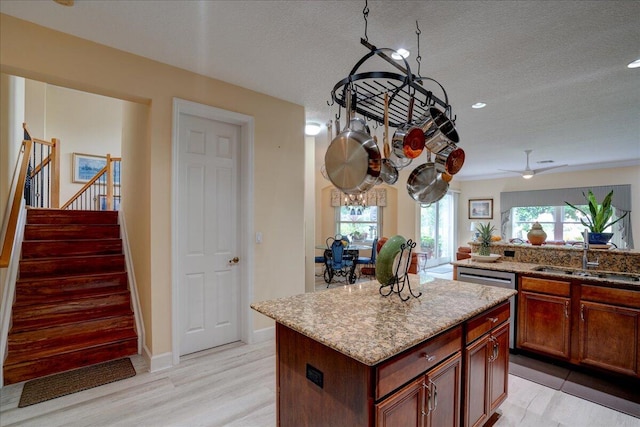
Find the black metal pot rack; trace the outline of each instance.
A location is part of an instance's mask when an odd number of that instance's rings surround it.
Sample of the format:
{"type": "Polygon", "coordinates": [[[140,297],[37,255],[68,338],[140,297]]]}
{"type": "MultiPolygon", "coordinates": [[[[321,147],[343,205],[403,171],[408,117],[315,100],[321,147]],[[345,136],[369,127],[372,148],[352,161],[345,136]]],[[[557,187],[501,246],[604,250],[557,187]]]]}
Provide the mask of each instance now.
{"type": "Polygon", "coordinates": [[[331,93],[332,102],[346,109],[346,96],[355,96],[355,111],[365,117],[383,125],[384,113],[384,95],[389,94],[389,126],[397,128],[408,122],[408,116],[409,104],[411,97],[415,98],[413,110],[413,116],[416,120],[425,115],[428,109],[435,106],[440,106],[451,121],[455,122],[445,89],[441,84],[432,78],[416,76],[412,73],[408,62],[403,57],[404,67],[391,58],[386,52],[396,52],[389,48],[378,48],[362,38],[360,42],[371,51],[361,58],[355,65],[348,76],[336,83],[331,93]],[[388,71],[375,71],[356,73],[360,66],[375,55],[382,58],[399,70],[401,74],[388,71]],[[423,86],[429,82],[433,82],[441,89],[444,95],[444,101],[423,86]]]}
{"type": "Polygon", "coordinates": [[[398,294],[399,298],[403,301],[409,300],[411,296],[418,299],[422,294],[421,292],[415,294],[411,287],[408,275],[408,272],[411,261],[411,256],[412,250],[416,247],[416,243],[409,239],[406,243],[401,245],[401,251],[398,259],[400,260],[397,265],[393,277],[388,284],[384,284],[380,286],[379,291],[381,295],[386,297],[394,293],[398,294]],[[404,266],[402,278],[400,278],[398,273],[400,272],[401,264],[405,250],[407,250],[408,254],[406,258],[406,262],[404,266]],[[406,285],[410,293],[406,298],[401,295],[406,285]],[[385,287],[389,287],[388,291],[382,292],[385,287]]]}

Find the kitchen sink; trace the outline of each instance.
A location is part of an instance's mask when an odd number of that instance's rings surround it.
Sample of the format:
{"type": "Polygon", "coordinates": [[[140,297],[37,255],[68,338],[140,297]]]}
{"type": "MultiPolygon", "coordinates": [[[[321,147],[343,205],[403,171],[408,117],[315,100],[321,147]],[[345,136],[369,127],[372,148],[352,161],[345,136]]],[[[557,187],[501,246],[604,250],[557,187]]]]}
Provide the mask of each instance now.
{"type": "Polygon", "coordinates": [[[556,266],[542,266],[532,269],[535,271],[575,276],[578,277],[584,277],[599,278],[611,280],[634,282],[640,282],[640,275],[628,273],[605,272],[596,270],[590,271],[586,271],[578,269],[565,268],[556,266]]]}

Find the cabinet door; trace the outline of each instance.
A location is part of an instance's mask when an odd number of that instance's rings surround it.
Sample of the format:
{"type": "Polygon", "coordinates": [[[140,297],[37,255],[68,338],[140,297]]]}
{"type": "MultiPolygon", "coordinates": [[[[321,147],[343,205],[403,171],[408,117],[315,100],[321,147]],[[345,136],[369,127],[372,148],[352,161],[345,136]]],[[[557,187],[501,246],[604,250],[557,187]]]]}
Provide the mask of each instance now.
{"type": "Polygon", "coordinates": [[[423,413],[425,409],[424,377],[421,377],[386,399],[380,403],[376,405],[376,427],[423,427],[423,413]]]}
{"type": "Polygon", "coordinates": [[[425,406],[427,411],[426,418],[426,427],[457,427],[460,425],[461,377],[461,356],[459,352],[431,371],[427,373],[425,380],[426,390],[426,401],[425,406]]]}
{"type": "Polygon", "coordinates": [[[638,375],[640,371],[640,360],[638,347],[640,338],[639,326],[640,318],[640,310],[620,307],[614,305],[581,301],[579,334],[580,338],[580,357],[581,363],[618,372],[629,375],[638,375]]]}
{"type": "Polygon", "coordinates": [[[487,393],[489,354],[488,350],[489,334],[486,334],[480,338],[466,348],[465,359],[465,364],[466,368],[464,381],[465,385],[464,418],[464,426],[475,426],[482,425],[488,416],[488,411],[489,405],[487,393]]]}
{"type": "Polygon", "coordinates": [[[533,292],[522,291],[519,296],[518,339],[518,347],[535,351],[561,358],[568,359],[570,354],[570,298],[541,294],[533,292]]]}
{"type": "Polygon", "coordinates": [[[507,398],[508,386],[509,354],[509,323],[507,322],[491,333],[488,344],[489,360],[489,413],[491,413],[507,398]]]}

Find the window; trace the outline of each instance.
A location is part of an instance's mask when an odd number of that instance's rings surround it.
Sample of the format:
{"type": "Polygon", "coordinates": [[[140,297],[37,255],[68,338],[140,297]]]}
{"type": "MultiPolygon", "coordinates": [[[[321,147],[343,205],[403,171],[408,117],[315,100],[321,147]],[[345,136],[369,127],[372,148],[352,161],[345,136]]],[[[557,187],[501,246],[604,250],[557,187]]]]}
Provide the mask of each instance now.
{"type": "MultiPolygon", "coordinates": [[[[585,228],[580,221],[582,214],[574,209],[566,205],[564,206],[545,206],[513,207],[511,210],[511,221],[512,227],[511,238],[517,238],[527,241],[527,234],[534,222],[540,223],[547,234],[547,240],[555,240],[569,242],[583,240],[582,234],[585,228]]],[[[578,205],[578,207],[584,210],[588,210],[588,206],[584,205],[578,205]]],[[[607,233],[611,231],[609,226],[607,233]]]]}
{"type": "Polygon", "coordinates": [[[353,241],[370,243],[380,235],[382,223],[382,214],[381,207],[375,206],[357,207],[353,206],[341,206],[335,208],[336,216],[336,234],[340,234],[344,236],[348,236],[349,240],[353,241]]]}
{"type": "Polygon", "coordinates": [[[448,263],[451,261],[454,250],[455,223],[456,201],[453,193],[450,192],[436,203],[420,206],[420,247],[415,249],[424,254],[423,260],[426,260],[424,267],[430,267],[448,263]]]}

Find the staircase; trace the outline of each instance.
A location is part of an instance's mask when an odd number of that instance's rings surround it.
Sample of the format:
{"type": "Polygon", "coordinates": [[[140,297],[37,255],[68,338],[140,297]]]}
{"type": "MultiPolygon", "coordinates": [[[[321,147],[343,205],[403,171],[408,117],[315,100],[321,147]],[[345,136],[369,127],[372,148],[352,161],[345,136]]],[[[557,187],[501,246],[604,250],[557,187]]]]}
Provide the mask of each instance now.
{"type": "Polygon", "coordinates": [[[12,315],[12,324],[8,337],[8,349],[3,372],[5,385],[136,354],[138,347],[133,313],[116,211],[72,211],[52,209],[28,209],[12,315]]]}

